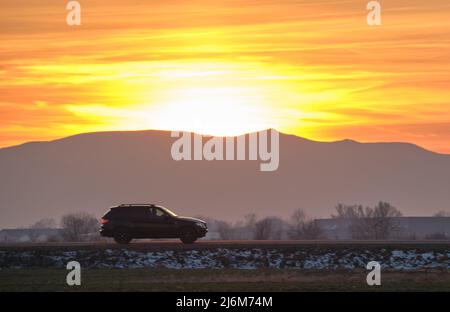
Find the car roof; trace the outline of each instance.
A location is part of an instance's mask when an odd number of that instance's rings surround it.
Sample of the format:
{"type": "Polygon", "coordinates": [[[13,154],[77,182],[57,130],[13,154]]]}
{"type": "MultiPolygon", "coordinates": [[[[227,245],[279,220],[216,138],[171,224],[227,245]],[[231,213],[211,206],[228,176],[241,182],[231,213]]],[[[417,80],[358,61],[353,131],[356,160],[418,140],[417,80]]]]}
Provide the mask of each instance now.
{"type": "Polygon", "coordinates": [[[154,207],[157,205],[151,204],[119,204],[121,205],[111,207],[110,209],[124,208],[129,207],[154,207]]]}

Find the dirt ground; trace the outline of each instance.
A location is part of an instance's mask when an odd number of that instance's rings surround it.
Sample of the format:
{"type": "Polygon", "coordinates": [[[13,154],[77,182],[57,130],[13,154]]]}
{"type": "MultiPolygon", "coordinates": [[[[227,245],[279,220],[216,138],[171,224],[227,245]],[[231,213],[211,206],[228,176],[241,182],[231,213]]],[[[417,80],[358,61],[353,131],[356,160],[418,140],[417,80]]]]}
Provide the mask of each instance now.
{"type": "Polygon", "coordinates": [[[381,272],[381,286],[368,286],[366,282],[367,271],[322,271],[279,269],[240,270],[232,269],[212,270],[208,269],[190,270],[158,269],[83,269],[81,275],[81,286],[67,286],[66,281],[67,269],[8,269],[0,271],[0,291],[147,291],[281,291],[446,291],[450,291],[450,272],[446,270],[436,270],[397,272],[381,272]]]}

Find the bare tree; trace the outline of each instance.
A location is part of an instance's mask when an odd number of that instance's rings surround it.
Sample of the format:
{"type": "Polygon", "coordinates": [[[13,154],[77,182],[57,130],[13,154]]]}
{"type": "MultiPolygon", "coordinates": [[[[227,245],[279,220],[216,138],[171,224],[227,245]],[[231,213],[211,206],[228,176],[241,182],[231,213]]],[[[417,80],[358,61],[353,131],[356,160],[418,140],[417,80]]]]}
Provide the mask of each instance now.
{"type": "Polygon", "coordinates": [[[360,205],[345,205],[339,204],[336,208],[337,215],[332,215],[333,218],[342,218],[348,222],[351,234],[353,239],[388,239],[394,231],[398,228],[393,219],[402,215],[400,211],[388,203],[384,202],[379,202],[377,206],[373,207],[364,207],[360,205]]]}
{"type": "Polygon", "coordinates": [[[268,240],[270,237],[272,233],[272,220],[269,218],[265,218],[255,223],[255,227],[254,238],[257,240],[268,240]]]}
{"type": "Polygon", "coordinates": [[[247,214],[244,218],[245,223],[244,221],[245,226],[249,228],[250,230],[254,230],[256,222],[257,222],[257,218],[256,214],[252,213],[251,214],[247,214]]]}
{"type": "Polygon", "coordinates": [[[64,239],[68,241],[81,241],[85,239],[87,234],[97,232],[99,224],[96,218],[90,214],[79,212],[80,213],[67,214],[62,217],[61,222],[63,232],[62,233],[64,239]]]}
{"type": "Polygon", "coordinates": [[[290,226],[288,232],[289,238],[294,239],[317,239],[322,237],[322,231],[315,221],[306,217],[306,215],[302,209],[295,210],[290,219],[290,226]]]}
{"type": "Polygon", "coordinates": [[[349,227],[350,232],[353,239],[369,239],[370,234],[369,234],[366,222],[366,216],[368,213],[368,208],[365,209],[362,205],[347,205],[339,204],[335,207],[336,211],[336,215],[332,215],[332,218],[341,219],[346,222],[349,227]]]}
{"type": "Polygon", "coordinates": [[[306,217],[305,213],[302,209],[299,209],[295,210],[291,217],[290,221],[291,225],[290,228],[288,232],[288,236],[292,239],[302,239],[303,237],[303,228],[305,223],[306,217]]]}
{"type": "Polygon", "coordinates": [[[323,238],[323,232],[322,230],[314,220],[310,219],[311,220],[306,220],[303,226],[303,239],[309,240],[313,240],[323,238]]]}
{"type": "Polygon", "coordinates": [[[255,223],[254,239],[259,240],[278,239],[282,239],[284,234],[285,224],[280,218],[276,217],[267,217],[260,220],[255,223]]]}
{"type": "Polygon", "coordinates": [[[402,216],[401,212],[387,202],[379,202],[377,206],[368,211],[371,213],[367,216],[369,219],[369,227],[373,233],[373,239],[388,239],[391,235],[393,231],[397,230],[398,226],[393,222],[393,218],[402,216]]]}
{"type": "Polygon", "coordinates": [[[216,221],[215,224],[216,227],[218,232],[221,239],[226,240],[232,239],[233,231],[232,226],[230,223],[223,221],[216,221]]]}
{"type": "Polygon", "coordinates": [[[354,205],[345,205],[340,203],[335,207],[336,213],[336,214],[331,216],[333,217],[331,218],[349,218],[347,219],[355,218],[359,217],[360,213],[360,210],[362,210],[362,206],[354,205]]]}
{"type": "Polygon", "coordinates": [[[288,228],[288,224],[280,218],[278,217],[272,217],[272,234],[270,238],[270,239],[281,240],[281,239],[286,238],[286,233],[288,228]]]}

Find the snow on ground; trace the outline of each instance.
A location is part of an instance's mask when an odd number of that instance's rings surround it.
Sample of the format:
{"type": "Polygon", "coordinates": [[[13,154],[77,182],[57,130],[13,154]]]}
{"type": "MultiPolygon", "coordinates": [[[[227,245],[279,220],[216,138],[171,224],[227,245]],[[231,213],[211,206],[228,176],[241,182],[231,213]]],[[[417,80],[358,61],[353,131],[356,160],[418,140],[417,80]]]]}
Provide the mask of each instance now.
{"type": "Polygon", "coordinates": [[[145,251],[122,249],[88,250],[77,250],[65,251],[61,250],[33,251],[0,251],[0,269],[12,268],[55,267],[59,268],[64,267],[70,261],[78,261],[85,268],[154,268],[189,269],[199,269],[210,268],[214,269],[229,268],[246,269],[269,268],[319,269],[348,269],[364,268],[369,261],[378,261],[384,269],[404,270],[433,268],[450,269],[450,249],[431,251],[421,251],[414,249],[400,249],[388,250],[383,248],[377,249],[361,249],[343,248],[338,249],[316,248],[312,249],[300,248],[295,249],[259,248],[216,248],[215,249],[183,250],[145,251]]]}

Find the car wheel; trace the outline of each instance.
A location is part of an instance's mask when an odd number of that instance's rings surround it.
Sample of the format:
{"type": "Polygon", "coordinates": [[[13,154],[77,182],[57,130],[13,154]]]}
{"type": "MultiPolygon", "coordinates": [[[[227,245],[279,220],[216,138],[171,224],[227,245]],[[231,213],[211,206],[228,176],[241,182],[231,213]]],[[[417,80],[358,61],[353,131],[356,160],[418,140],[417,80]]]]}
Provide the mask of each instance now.
{"type": "Polygon", "coordinates": [[[131,242],[132,238],[129,233],[125,230],[122,229],[115,232],[114,237],[115,242],[119,244],[128,244],[131,242]]]}
{"type": "Polygon", "coordinates": [[[194,243],[197,239],[197,237],[194,231],[193,230],[188,228],[189,229],[186,229],[182,230],[180,237],[180,240],[185,244],[190,244],[194,243]]]}

